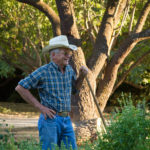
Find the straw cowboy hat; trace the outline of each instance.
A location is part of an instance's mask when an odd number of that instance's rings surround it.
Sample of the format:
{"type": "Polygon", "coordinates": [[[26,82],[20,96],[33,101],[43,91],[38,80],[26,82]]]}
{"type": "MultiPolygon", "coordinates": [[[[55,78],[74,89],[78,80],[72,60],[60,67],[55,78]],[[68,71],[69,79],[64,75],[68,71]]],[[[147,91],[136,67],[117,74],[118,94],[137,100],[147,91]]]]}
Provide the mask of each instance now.
{"type": "Polygon", "coordinates": [[[75,50],[77,50],[77,46],[70,44],[69,43],[67,37],[68,36],[63,35],[57,36],[51,39],[50,38],[49,45],[43,48],[42,51],[45,52],[49,52],[51,50],[58,48],[67,48],[74,51],[75,50]]]}

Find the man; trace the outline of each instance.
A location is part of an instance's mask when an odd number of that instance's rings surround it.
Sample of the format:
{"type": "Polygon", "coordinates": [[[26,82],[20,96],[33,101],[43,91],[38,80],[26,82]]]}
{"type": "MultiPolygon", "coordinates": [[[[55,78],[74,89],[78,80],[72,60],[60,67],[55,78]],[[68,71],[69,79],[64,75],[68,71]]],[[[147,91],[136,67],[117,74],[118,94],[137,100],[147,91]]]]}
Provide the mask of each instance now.
{"type": "MultiPolygon", "coordinates": [[[[73,90],[73,86],[77,80],[76,79],[76,74],[72,68],[69,64],[69,60],[71,56],[73,51],[77,50],[77,46],[69,44],[67,37],[65,35],[61,35],[54,38],[49,41],[49,45],[44,48],[42,52],[50,52],[51,62],[39,68],[33,72],[24,79],[19,82],[17,88],[16,86],[16,91],[20,94],[23,99],[32,105],[36,108],[41,112],[38,123],[39,134],[40,138],[40,142],[42,146],[42,150],[47,150],[48,148],[53,149],[57,144],[60,148],[62,142],[68,150],[71,146],[73,149],[77,149],[76,141],[75,136],[70,118],[69,113],[71,110],[71,94],[73,90]],[[29,90],[32,88],[37,88],[40,96],[41,103],[33,96],[29,90]]],[[[88,71],[85,67],[81,67],[80,72],[82,72],[82,75],[86,75],[88,71]]]]}

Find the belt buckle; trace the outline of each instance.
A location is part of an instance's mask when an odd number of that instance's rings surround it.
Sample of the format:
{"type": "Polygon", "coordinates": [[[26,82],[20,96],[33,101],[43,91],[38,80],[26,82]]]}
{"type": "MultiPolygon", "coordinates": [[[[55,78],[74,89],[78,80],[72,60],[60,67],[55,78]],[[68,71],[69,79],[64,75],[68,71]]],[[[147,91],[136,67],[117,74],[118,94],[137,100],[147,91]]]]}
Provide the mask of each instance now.
{"type": "Polygon", "coordinates": [[[63,117],[67,117],[68,116],[68,112],[60,112],[57,114],[63,117]]]}

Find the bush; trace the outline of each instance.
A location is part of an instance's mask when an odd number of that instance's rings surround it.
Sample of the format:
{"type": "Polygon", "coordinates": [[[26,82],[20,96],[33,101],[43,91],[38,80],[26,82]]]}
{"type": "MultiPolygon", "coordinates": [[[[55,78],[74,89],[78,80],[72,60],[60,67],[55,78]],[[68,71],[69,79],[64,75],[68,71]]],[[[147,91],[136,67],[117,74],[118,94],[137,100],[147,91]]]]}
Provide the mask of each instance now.
{"type": "Polygon", "coordinates": [[[95,150],[150,150],[150,113],[146,113],[145,108],[145,104],[139,104],[140,107],[137,107],[133,106],[131,99],[131,96],[125,103],[124,101],[124,106],[121,107],[121,112],[117,111],[116,115],[115,113],[112,119],[111,124],[107,129],[107,133],[105,133],[100,136],[99,137],[97,142],[94,147],[95,150]]]}

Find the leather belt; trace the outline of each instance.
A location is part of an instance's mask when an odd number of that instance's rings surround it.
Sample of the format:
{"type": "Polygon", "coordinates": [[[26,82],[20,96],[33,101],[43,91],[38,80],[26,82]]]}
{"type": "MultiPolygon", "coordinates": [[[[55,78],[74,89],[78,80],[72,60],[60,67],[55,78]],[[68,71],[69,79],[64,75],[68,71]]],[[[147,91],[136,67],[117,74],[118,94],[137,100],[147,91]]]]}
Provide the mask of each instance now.
{"type": "Polygon", "coordinates": [[[62,117],[65,117],[69,116],[69,112],[64,112],[66,111],[62,112],[58,112],[57,114],[62,117]]]}

